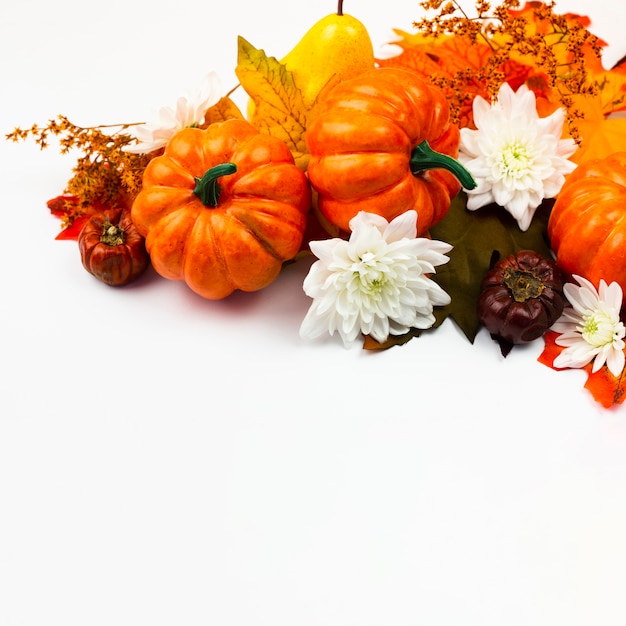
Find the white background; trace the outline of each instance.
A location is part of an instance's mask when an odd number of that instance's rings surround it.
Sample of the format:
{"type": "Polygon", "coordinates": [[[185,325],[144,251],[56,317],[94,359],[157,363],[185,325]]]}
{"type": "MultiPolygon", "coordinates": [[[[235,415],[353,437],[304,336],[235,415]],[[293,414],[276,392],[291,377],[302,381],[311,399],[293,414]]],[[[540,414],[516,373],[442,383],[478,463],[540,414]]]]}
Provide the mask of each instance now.
{"type": "MultiPolygon", "coordinates": [[[[514,350],[506,360],[483,330],[472,346],[452,323],[383,354],[344,348],[338,338],[304,343],[297,330],[310,303],[300,288],[308,263],[291,266],[266,291],[206,302],[184,287],[149,274],[133,286],[114,290],[83,271],[75,242],[54,241],[60,223],[49,215],[44,202],[62,191],[75,160],[27,143],[0,141],[0,209],[2,217],[0,323],[0,626],[623,626],[626,622],[626,408],[606,412],[590,398],[580,371],[558,373],[536,362],[543,342],[514,350]]],[[[82,125],[141,121],[197,85],[211,69],[219,72],[226,91],[235,85],[237,34],[280,59],[314,21],[334,11],[334,1],[255,0],[222,2],[109,1],[102,3],[25,0],[0,7],[0,131],[43,123],[61,113],[82,125]]],[[[378,53],[393,37],[392,27],[410,31],[421,10],[416,0],[346,0],[345,9],[367,25],[378,53]]],[[[626,52],[626,9],[621,0],[563,0],[556,8],[592,14],[592,30],[612,44],[605,55],[607,67],[626,52]]]]}

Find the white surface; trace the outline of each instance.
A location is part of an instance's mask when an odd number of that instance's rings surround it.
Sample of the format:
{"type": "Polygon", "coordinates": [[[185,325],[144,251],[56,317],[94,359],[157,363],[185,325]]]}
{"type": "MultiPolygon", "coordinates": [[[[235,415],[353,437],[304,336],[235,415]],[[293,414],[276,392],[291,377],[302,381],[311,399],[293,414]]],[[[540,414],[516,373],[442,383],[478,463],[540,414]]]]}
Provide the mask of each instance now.
{"type": "MultiPolygon", "coordinates": [[[[536,362],[542,343],[514,350],[506,360],[483,331],[472,346],[452,324],[382,354],[343,348],[338,338],[307,344],[298,338],[298,328],[309,302],[300,289],[307,263],[287,269],[273,285],[261,292],[212,303],[152,274],[129,288],[111,290],[83,271],[75,243],[54,241],[59,225],[48,213],[44,202],[62,191],[75,160],[51,150],[40,152],[32,142],[16,145],[1,141],[0,205],[3,215],[0,408],[0,625],[5,626],[623,626],[626,622],[626,410],[603,411],[583,388],[583,372],[557,373],[536,362]]],[[[334,10],[334,2],[273,0],[217,3],[110,2],[94,4],[24,0],[0,8],[0,120],[2,133],[62,114],[83,125],[145,120],[154,108],[171,103],[210,70],[218,70],[227,89],[235,84],[236,34],[280,59],[314,21],[334,10]]],[[[346,0],[345,10],[364,21],[378,50],[391,36],[391,28],[410,29],[420,10],[415,0],[346,0]]],[[[612,44],[605,56],[608,65],[626,53],[626,10],[621,0],[562,1],[558,9],[591,14],[594,31],[612,44]]]]}

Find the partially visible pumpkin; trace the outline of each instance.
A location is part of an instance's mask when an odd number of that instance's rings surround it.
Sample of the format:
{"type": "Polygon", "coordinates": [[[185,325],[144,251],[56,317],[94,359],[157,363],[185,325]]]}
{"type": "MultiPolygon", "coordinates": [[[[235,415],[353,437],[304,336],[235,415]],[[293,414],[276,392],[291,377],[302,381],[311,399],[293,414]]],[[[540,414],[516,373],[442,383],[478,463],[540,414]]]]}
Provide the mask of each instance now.
{"type": "Polygon", "coordinates": [[[342,82],[325,94],[319,105],[319,114],[307,130],[305,138],[310,157],[308,175],[312,185],[319,194],[319,209],[326,221],[344,231],[349,232],[349,222],[360,211],[379,214],[389,221],[413,208],[418,214],[418,234],[423,234],[446,215],[452,198],[462,189],[457,176],[467,189],[476,185],[468,171],[456,160],[460,139],[459,129],[449,121],[449,107],[442,90],[421,79],[413,72],[397,68],[377,68],[358,77],[342,82]]]}
{"type": "Polygon", "coordinates": [[[620,284],[624,293],[624,301],[626,305],[626,152],[617,152],[606,158],[586,161],[570,174],[562,188],[552,209],[548,223],[548,236],[558,264],[568,274],[582,276],[597,286],[602,278],[608,283],[615,281],[620,284]]]}
{"type": "Polygon", "coordinates": [[[291,152],[284,142],[274,137],[259,133],[248,121],[233,119],[212,124],[207,129],[185,128],[170,138],[163,155],[153,158],[144,171],[142,189],[132,204],[132,219],[145,238],[154,269],[166,279],[185,281],[192,290],[208,299],[222,299],[236,290],[255,291],[265,287],[277,277],[284,262],[295,257],[300,249],[311,200],[311,190],[306,175],[295,165],[291,152]]]}
{"type": "Polygon", "coordinates": [[[121,208],[104,210],[89,217],[82,228],[78,237],[79,249],[83,266],[91,274],[108,285],[119,286],[127,284],[138,278],[149,265],[149,257],[146,250],[144,238],[133,225],[129,210],[121,208]]]}

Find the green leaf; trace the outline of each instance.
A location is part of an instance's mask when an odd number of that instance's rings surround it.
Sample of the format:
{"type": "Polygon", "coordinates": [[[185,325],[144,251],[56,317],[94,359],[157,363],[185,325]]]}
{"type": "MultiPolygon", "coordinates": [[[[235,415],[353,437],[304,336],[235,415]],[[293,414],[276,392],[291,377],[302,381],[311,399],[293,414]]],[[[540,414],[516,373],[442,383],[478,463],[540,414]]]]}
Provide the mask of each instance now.
{"type": "Polygon", "coordinates": [[[438,268],[432,278],[451,296],[451,304],[435,310],[436,321],[435,328],[441,325],[446,318],[452,318],[472,344],[480,326],[477,311],[477,302],[483,277],[496,261],[520,250],[533,250],[548,258],[551,254],[547,236],[547,223],[551,202],[545,202],[538,209],[528,230],[524,232],[520,230],[514,218],[502,207],[490,205],[471,212],[466,209],[466,194],[460,193],[453,201],[446,217],[438,224],[430,229],[431,238],[447,242],[455,247],[449,254],[450,262],[438,268]]]}
{"type": "Polygon", "coordinates": [[[309,157],[304,138],[308,120],[308,111],[303,101],[300,89],[296,86],[291,72],[276,58],[267,56],[263,50],[257,49],[239,35],[238,42],[238,60],[235,72],[242,86],[255,105],[249,120],[259,131],[283,140],[289,147],[299,167],[305,171],[309,157]]]}

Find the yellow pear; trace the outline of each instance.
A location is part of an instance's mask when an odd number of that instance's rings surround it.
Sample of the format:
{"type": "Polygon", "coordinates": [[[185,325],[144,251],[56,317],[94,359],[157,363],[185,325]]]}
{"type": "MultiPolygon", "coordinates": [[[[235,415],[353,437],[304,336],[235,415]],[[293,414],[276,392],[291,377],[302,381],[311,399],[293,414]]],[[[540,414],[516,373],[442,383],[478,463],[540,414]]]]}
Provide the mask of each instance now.
{"type": "Polygon", "coordinates": [[[310,107],[325,86],[338,83],[372,69],[374,65],[374,54],[373,47],[368,31],[362,23],[354,17],[343,13],[343,0],[338,0],[337,12],[322,18],[309,29],[291,51],[281,61],[292,74],[295,82],[302,93],[305,106],[310,107]]]}
{"type": "MultiPolygon", "coordinates": [[[[372,69],[375,65],[373,46],[368,32],[363,24],[355,18],[343,13],[343,0],[338,0],[337,12],[322,18],[310,28],[296,45],[280,62],[292,73],[296,85],[302,93],[304,105],[309,109],[313,106],[318,96],[322,90],[372,69]]],[[[248,119],[252,119],[255,109],[254,102],[250,99],[247,106],[248,119]]]]}

